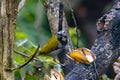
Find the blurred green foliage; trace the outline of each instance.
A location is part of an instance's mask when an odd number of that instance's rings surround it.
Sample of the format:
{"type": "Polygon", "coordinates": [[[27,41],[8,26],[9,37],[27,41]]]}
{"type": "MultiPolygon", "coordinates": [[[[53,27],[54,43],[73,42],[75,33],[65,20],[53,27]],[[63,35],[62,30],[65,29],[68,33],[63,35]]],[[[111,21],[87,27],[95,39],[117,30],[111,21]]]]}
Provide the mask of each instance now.
{"type": "Polygon", "coordinates": [[[114,80],[112,79],[108,78],[106,74],[104,74],[102,75],[100,80],[114,80]]]}
{"type": "Polygon", "coordinates": [[[78,37],[77,36],[76,29],[72,27],[69,27],[69,32],[71,39],[72,42],[75,48],[77,45],[80,47],[85,47],[85,43],[84,45],[82,40],[84,40],[80,38],[82,37],[80,35],[79,43],[78,45],[77,43],[77,39],[78,37]]]}
{"type": "MultiPolygon", "coordinates": [[[[44,1],[45,0],[26,0],[26,2],[24,6],[20,12],[18,13],[17,18],[16,36],[15,48],[14,59],[15,67],[19,67],[17,66],[24,64],[28,59],[27,57],[33,54],[36,49],[37,45],[40,44],[41,46],[47,42],[47,41],[51,36],[51,34],[48,21],[47,19],[46,12],[42,4],[44,1]],[[42,3],[40,2],[42,1],[42,3]]],[[[40,56],[38,57],[30,63],[22,68],[23,69],[17,70],[15,72],[15,80],[43,80],[45,74],[48,74],[50,69],[55,67],[56,68],[59,70],[61,70],[60,65],[53,60],[54,59],[48,56],[40,56]]]]}

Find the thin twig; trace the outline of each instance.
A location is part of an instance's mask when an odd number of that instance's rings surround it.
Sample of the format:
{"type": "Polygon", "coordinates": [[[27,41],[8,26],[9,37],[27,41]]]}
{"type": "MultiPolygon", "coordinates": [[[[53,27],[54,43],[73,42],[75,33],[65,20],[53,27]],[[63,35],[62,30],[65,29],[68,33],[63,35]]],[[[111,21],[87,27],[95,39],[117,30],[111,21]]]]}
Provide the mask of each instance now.
{"type": "Polygon", "coordinates": [[[58,31],[62,31],[63,29],[63,24],[62,26],[63,22],[63,12],[64,6],[62,2],[59,2],[59,18],[58,27],[58,31]]]}
{"type": "Polygon", "coordinates": [[[76,28],[77,37],[77,41],[76,45],[78,46],[76,46],[78,49],[79,45],[79,40],[80,34],[79,36],[79,31],[76,20],[75,19],[74,13],[70,2],[68,1],[70,0],[67,0],[68,5],[69,5],[72,17],[73,20],[76,28]]]}
{"type": "Polygon", "coordinates": [[[39,44],[36,50],[29,60],[22,65],[16,68],[7,69],[5,70],[12,71],[13,71],[17,69],[20,69],[26,65],[32,60],[33,60],[34,56],[35,57],[39,50],[40,46],[39,44]]]}
{"type": "Polygon", "coordinates": [[[96,75],[98,80],[100,79],[100,77],[96,67],[96,62],[93,62],[93,65],[95,69],[96,75]]]}
{"type": "MultiPolygon", "coordinates": [[[[25,57],[29,58],[29,55],[26,54],[22,52],[20,52],[16,50],[14,52],[17,54],[22,56],[25,57]]],[[[38,60],[40,59],[34,58],[32,59],[34,60],[38,60]]]]}

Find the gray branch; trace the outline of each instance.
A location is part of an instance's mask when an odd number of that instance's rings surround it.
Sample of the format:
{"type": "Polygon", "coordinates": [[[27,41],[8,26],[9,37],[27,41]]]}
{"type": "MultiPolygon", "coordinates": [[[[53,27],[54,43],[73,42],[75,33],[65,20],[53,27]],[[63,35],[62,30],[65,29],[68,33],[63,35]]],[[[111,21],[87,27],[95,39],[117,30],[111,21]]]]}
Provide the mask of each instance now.
{"type": "MultiPolygon", "coordinates": [[[[66,65],[62,67],[64,72],[66,76],[65,75],[65,80],[98,80],[99,76],[103,73],[105,72],[105,71],[109,66],[111,64],[119,57],[120,49],[120,4],[119,6],[120,2],[119,0],[118,1],[116,0],[116,2],[114,2],[114,5],[112,9],[106,14],[98,20],[97,25],[97,29],[98,35],[94,43],[94,44],[91,49],[96,55],[97,58],[95,62],[89,65],[81,64],[80,63],[77,65],[71,60],[67,57],[66,57],[65,53],[69,54],[69,53],[72,48],[71,39],[70,41],[69,33],[68,36],[68,44],[66,48],[64,49],[62,53],[58,55],[60,61],[63,65],[65,63],[66,65]],[[97,73],[98,71],[98,75],[97,73]]],[[[50,23],[52,33],[55,35],[58,29],[58,22],[59,20],[57,10],[60,8],[57,5],[57,3],[60,1],[58,0],[48,0],[47,3],[47,11],[48,19],[50,23]]],[[[65,16],[64,15],[63,25],[64,29],[68,32],[68,27],[65,16]]]]}
{"type": "MultiPolygon", "coordinates": [[[[103,73],[104,73],[106,69],[111,65],[109,64],[113,64],[114,61],[119,57],[120,53],[120,7],[119,2],[120,4],[119,0],[118,2],[116,2],[112,9],[106,14],[98,20],[97,25],[97,30],[98,34],[97,38],[94,43],[94,44],[91,49],[96,55],[97,57],[96,62],[95,60],[96,65],[96,69],[99,74],[99,76],[103,73]]],[[[80,64],[74,68],[71,72],[66,75],[65,80],[99,80],[96,78],[98,78],[95,70],[94,63],[93,63],[89,65],[80,64]]]]}
{"type": "MultiPolygon", "coordinates": [[[[63,16],[63,22],[62,26],[64,30],[65,32],[66,30],[66,32],[68,36],[67,35],[68,39],[68,42],[66,46],[58,56],[59,59],[62,65],[65,65],[63,66],[62,67],[62,68],[65,74],[66,74],[72,70],[74,66],[75,65],[73,61],[66,56],[66,54],[70,54],[69,53],[73,47],[72,45],[68,31],[68,24],[67,24],[65,16],[63,16]]],[[[59,15],[59,2],[61,1],[57,0],[47,0],[46,3],[47,1],[46,5],[47,3],[46,7],[47,5],[47,14],[50,26],[52,33],[52,34],[56,34],[58,30],[59,15]]]]}

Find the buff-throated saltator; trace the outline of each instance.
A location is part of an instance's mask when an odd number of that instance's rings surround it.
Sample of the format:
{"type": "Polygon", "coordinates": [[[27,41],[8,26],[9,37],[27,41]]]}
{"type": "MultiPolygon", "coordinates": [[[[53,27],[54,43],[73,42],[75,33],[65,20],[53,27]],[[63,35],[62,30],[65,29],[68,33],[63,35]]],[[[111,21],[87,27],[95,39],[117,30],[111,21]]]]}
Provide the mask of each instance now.
{"type": "Polygon", "coordinates": [[[59,31],[57,34],[52,36],[48,41],[49,42],[47,42],[42,46],[44,47],[41,47],[40,51],[39,51],[37,55],[36,53],[36,56],[41,55],[45,55],[51,53],[53,51],[63,47],[66,46],[67,42],[67,33],[64,31],[59,31]]]}
{"type": "Polygon", "coordinates": [[[57,3],[59,4],[59,15],[58,28],[58,32],[49,39],[48,42],[47,42],[42,46],[40,50],[39,49],[40,46],[38,44],[38,47],[34,54],[31,56],[29,58],[26,63],[25,63],[17,68],[11,69],[12,70],[19,69],[26,65],[27,64],[35,57],[41,55],[49,55],[50,52],[51,54],[51,52],[64,47],[67,45],[67,41],[68,41],[67,37],[68,33],[67,35],[67,30],[63,29],[63,24],[62,26],[63,22],[62,24],[63,20],[63,7],[64,7],[62,2],[57,3]]]}
{"type": "Polygon", "coordinates": [[[58,30],[57,34],[52,36],[48,42],[47,41],[45,45],[43,45],[43,48],[42,46],[38,54],[36,55],[43,55],[44,53],[44,55],[48,54],[53,51],[62,47],[66,46],[67,42],[67,33],[63,28],[63,24],[62,26],[63,22],[63,10],[64,6],[62,2],[60,2],[58,3],[59,7],[59,17],[58,26],[58,30]]]}

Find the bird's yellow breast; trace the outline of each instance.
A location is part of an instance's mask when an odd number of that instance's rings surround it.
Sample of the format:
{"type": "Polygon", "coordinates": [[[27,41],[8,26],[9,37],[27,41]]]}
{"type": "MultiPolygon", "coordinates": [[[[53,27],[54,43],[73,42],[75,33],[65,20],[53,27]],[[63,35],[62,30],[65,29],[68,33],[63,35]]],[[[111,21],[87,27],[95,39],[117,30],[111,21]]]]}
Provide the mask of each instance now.
{"type": "Polygon", "coordinates": [[[53,37],[44,45],[43,46],[40,50],[39,55],[44,54],[51,53],[49,52],[53,51],[58,47],[59,43],[58,38],[57,40],[57,35],[53,35],[55,36],[51,36],[53,37]]]}

